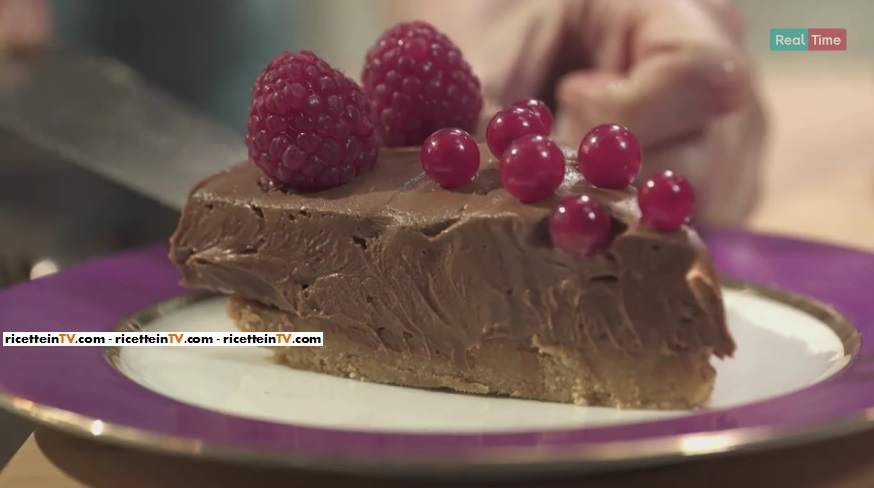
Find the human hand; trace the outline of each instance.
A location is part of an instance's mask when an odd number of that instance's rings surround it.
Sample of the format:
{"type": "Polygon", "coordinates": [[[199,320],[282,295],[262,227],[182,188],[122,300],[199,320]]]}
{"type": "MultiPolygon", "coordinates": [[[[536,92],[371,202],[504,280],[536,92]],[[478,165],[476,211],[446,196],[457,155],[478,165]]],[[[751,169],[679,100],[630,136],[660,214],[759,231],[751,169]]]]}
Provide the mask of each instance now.
{"type": "Polygon", "coordinates": [[[731,0],[446,0],[442,2],[404,0],[396,4],[405,18],[426,18],[454,39],[483,81],[484,93],[493,111],[521,98],[537,97],[557,107],[555,134],[558,139],[575,146],[589,129],[601,123],[617,123],[629,127],[640,139],[644,149],[643,175],[668,168],[681,172],[698,190],[697,220],[718,224],[734,224],[744,220],[757,202],[765,124],[763,112],[756,93],[750,62],[742,50],[743,28],[741,14],[731,0]]]}
{"type": "Polygon", "coordinates": [[[43,47],[47,44],[51,36],[51,23],[50,0],[0,0],[0,51],[27,51],[43,47]]]}

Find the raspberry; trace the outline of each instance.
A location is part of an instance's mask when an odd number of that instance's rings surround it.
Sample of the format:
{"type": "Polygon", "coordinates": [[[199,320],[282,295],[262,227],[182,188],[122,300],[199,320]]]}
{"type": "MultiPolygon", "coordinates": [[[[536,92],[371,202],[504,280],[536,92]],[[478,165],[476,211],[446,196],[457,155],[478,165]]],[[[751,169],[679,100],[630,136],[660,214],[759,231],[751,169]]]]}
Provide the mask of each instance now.
{"type": "Polygon", "coordinates": [[[483,104],[480,82],[451,40],[428,23],[418,21],[398,24],[384,33],[367,53],[362,78],[364,91],[371,100],[374,110],[376,126],[384,145],[392,147],[421,145],[433,133],[442,128],[458,128],[471,133],[476,130],[483,104]]]}
{"type": "Polygon", "coordinates": [[[269,63],[254,84],[246,137],[250,160],[272,181],[270,186],[302,192],[321,191],[348,183],[353,177],[372,169],[377,159],[378,139],[373,126],[371,108],[365,95],[357,84],[311,52],[304,51],[295,53],[287,52],[280,55],[269,63]]]}

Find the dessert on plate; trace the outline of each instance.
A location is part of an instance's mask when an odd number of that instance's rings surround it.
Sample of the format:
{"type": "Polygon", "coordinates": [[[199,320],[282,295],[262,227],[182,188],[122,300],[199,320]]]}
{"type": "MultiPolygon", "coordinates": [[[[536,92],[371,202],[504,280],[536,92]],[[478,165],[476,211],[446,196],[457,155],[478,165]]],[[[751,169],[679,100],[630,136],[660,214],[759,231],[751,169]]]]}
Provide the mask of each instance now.
{"type": "Polygon", "coordinates": [[[482,141],[473,136],[483,105],[479,82],[453,43],[427,23],[402,23],[386,32],[368,53],[360,86],[310,52],[284,53],[271,62],[255,83],[246,139],[250,157],[194,187],[171,242],[170,256],[188,286],[230,294],[229,313],[241,331],[322,331],[325,346],[275,348],[275,360],[290,367],[378,383],[620,408],[692,409],[706,405],[716,377],[710,359],[731,357],[735,346],[726,324],[719,282],[703,242],[688,224],[694,208],[694,194],[682,176],[669,172],[654,175],[633,188],[641,163],[641,148],[630,131],[614,124],[595,127],[574,151],[549,139],[552,117],[549,108],[535,100],[521,101],[491,117],[482,141]]]}

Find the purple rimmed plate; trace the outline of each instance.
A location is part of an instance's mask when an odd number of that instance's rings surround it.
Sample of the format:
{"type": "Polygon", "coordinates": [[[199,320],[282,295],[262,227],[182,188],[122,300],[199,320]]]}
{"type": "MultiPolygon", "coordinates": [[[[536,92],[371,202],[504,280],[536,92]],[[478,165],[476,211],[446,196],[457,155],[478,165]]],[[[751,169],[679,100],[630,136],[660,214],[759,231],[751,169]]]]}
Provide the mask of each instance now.
{"type": "MultiPolygon", "coordinates": [[[[0,406],[30,418],[73,433],[152,450],[234,461],[365,473],[500,477],[600,471],[688,459],[697,456],[773,446],[836,435],[868,427],[874,402],[874,349],[861,338],[874,331],[874,304],[868,287],[874,275],[874,255],[833,246],[742,232],[713,231],[705,234],[716,264],[724,275],[749,284],[726,287],[726,306],[739,349],[736,359],[714,363],[719,375],[711,409],[701,412],[656,412],[622,411],[390,387],[296,371],[270,364],[265,352],[256,348],[61,348],[3,347],[0,351],[0,406]]],[[[108,331],[120,326],[150,330],[230,330],[222,298],[196,297],[176,285],[178,277],[162,246],[102,259],[0,293],[0,331],[108,331]]]]}

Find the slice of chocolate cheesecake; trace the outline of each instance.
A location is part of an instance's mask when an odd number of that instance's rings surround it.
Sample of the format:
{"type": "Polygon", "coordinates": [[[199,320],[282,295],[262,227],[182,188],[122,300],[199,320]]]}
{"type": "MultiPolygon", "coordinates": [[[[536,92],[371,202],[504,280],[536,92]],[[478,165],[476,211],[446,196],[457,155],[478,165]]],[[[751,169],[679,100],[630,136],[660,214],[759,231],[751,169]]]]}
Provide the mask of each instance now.
{"type": "Polygon", "coordinates": [[[295,368],[381,383],[582,404],[634,408],[695,408],[706,404],[716,379],[710,358],[731,356],[735,347],[726,325],[718,279],[702,242],[687,223],[694,209],[694,192],[681,176],[668,172],[647,178],[639,192],[631,185],[641,168],[641,147],[629,130],[617,125],[598,126],[584,137],[576,153],[563,148],[549,138],[553,115],[541,101],[525,100],[493,116],[486,129],[484,145],[471,136],[483,107],[480,83],[453,43],[427,23],[413,22],[390,28],[367,54],[362,87],[310,52],[284,53],[273,60],[255,82],[246,135],[249,159],[198,184],[192,191],[171,243],[170,257],[182,274],[184,285],[230,294],[229,313],[243,331],[312,331],[324,333],[324,346],[275,348],[275,360],[295,368]]]}
{"type": "Polygon", "coordinates": [[[485,157],[475,181],[455,190],[444,190],[423,174],[416,149],[383,149],[375,169],[340,187],[308,195],[263,190],[257,183],[262,174],[250,163],[242,163],[199,184],[192,192],[172,242],[171,258],[181,270],[184,285],[231,294],[230,313],[241,330],[322,331],[326,345],[316,348],[278,348],[275,359],[292,367],[388,384],[449,389],[589,405],[653,408],[685,408],[705,405],[715,381],[709,358],[730,356],[735,348],[726,326],[718,280],[704,247],[692,228],[661,234],[641,225],[634,190],[610,191],[595,189],[582,179],[569,160],[566,179],[554,198],[535,204],[520,203],[501,186],[494,158],[485,157]],[[549,211],[562,195],[594,195],[610,210],[615,234],[606,250],[586,260],[552,249],[546,227],[549,211]]]}

